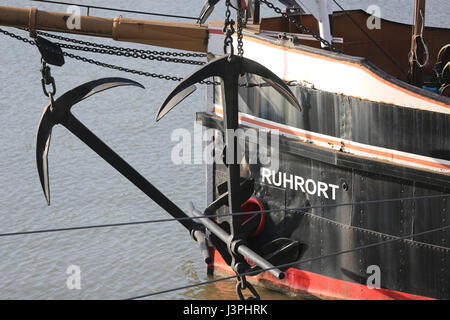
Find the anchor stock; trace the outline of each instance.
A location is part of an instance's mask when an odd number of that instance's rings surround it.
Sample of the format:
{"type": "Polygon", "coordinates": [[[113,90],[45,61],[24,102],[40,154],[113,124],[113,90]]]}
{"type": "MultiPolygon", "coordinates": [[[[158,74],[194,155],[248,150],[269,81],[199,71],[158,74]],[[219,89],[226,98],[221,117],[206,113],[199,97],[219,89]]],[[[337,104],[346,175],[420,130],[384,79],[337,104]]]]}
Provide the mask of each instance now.
{"type": "MultiPolygon", "coordinates": [[[[258,267],[265,269],[274,276],[279,279],[283,279],[285,275],[283,272],[274,266],[251,249],[246,245],[242,243],[239,243],[233,247],[237,254],[238,253],[254,262],[258,267]]],[[[232,237],[233,236],[229,234],[218,225],[209,219],[198,219],[199,223],[201,223],[221,240],[229,246],[233,243],[232,237]]],[[[189,210],[193,216],[200,217],[204,217],[204,215],[195,208],[192,203],[189,203],[189,210]]]]}

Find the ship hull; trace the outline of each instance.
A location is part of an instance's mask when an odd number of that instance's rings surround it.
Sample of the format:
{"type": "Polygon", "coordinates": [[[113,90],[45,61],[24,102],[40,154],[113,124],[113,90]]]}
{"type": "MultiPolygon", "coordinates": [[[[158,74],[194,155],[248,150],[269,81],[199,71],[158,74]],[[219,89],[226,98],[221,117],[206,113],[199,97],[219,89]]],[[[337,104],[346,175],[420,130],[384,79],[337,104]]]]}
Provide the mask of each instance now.
{"type": "MultiPolygon", "coordinates": [[[[272,88],[264,85],[264,80],[249,74],[242,77],[239,95],[239,120],[240,128],[279,134],[277,166],[251,162],[249,151],[262,148],[261,142],[248,140],[245,160],[241,168],[241,176],[255,180],[255,195],[269,212],[265,213],[264,224],[258,226],[259,232],[248,239],[249,246],[257,251],[271,241],[285,237],[299,243],[299,254],[286,269],[286,279],[278,280],[266,273],[248,279],[262,285],[293,293],[305,293],[315,297],[334,299],[450,299],[450,139],[450,100],[398,80],[364,59],[299,45],[287,44],[262,35],[244,34],[245,56],[266,66],[289,83],[302,108],[301,112],[293,108],[272,88]]],[[[207,128],[216,129],[215,138],[223,135],[224,93],[220,85],[208,87],[206,112],[197,114],[197,121],[207,128]]],[[[218,187],[227,180],[226,166],[218,163],[207,164],[207,203],[214,201],[220,193],[218,187]]],[[[232,273],[223,256],[212,247],[213,262],[208,268],[209,272],[232,273]]],[[[219,44],[223,43],[223,32],[210,26],[210,47],[212,52],[219,52],[219,44]]]]}
{"type": "MultiPolygon", "coordinates": [[[[439,231],[400,240],[396,239],[448,225],[450,208],[448,196],[450,189],[435,175],[434,185],[429,175],[427,179],[420,178],[419,170],[348,155],[338,151],[333,151],[280,136],[280,155],[279,168],[275,171],[256,165],[249,165],[246,175],[256,179],[255,196],[260,199],[268,210],[276,210],[265,215],[265,222],[259,234],[250,238],[249,243],[255,250],[278,238],[288,238],[300,243],[301,250],[296,263],[286,269],[286,279],[279,280],[265,273],[249,280],[271,288],[294,293],[305,293],[319,298],[344,299],[450,299],[450,275],[449,271],[450,255],[450,231],[439,231]],[[372,282],[375,268],[379,273],[378,287],[372,282]],[[294,183],[304,180],[303,189],[294,183]],[[328,187],[318,193],[319,185],[328,187]]],[[[213,262],[209,267],[209,272],[233,273],[218,251],[213,250],[213,262]]],[[[225,166],[215,164],[209,173],[215,187],[227,180],[225,166]]],[[[207,127],[220,129],[221,117],[200,113],[197,118],[207,127]]]]}
{"type": "MultiPolygon", "coordinates": [[[[248,277],[248,281],[254,284],[284,293],[291,296],[297,296],[307,300],[316,299],[333,300],[436,300],[434,298],[423,296],[382,288],[373,288],[366,285],[350,281],[343,280],[304,270],[300,268],[288,268],[284,270],[285,276],[285,280],[279,280],[266,273],[253,277],[248,277]]],[[[212,275],[221,276],[233,275],[234,273],[224,260],[218,251],[211,248],[211,254],[213,261],[208,267],[208,273],[212,275]]]]}
{"type": "MultiPolygon", "coordinates": [[[[270,130],[279,132],[278,151],[278,163],[275,169],[259,164],[245,165],[241,175],[255,179],[255,195],[267,209],[276,211],[265,214],[265,223],[258,234],[248,239],[250,246],[256,250],[271,241],[280,238],[287,238],[300,243],[300,253],[293,265],[286,269],[286,279],[278,280],[265,273],[250,280],[265,286],[293,293],[308,294],[315,297],[333,299],[450,299],[450,234],[449,229],[426,233],[430,230],[446,227],[450,220],[450,180],[448,174],[448,140],[443,135],[439,143],[430,144],[420,140],[437,140],[448,128],[448,114],[439,114],[423,110],[412,110],[299,87],[296,93],[303,107],[308,100],[317,112],[302,113],[295,118],[301,119],[297,126],[289,126],[290,107],[278,101],[264,102],[261,92],[249,93],[248,88],[240,94],[245,103],[240,106],[240,123],[242,129],[270,130]],[[398,127],[393,139],[382,133],[392,129],[394,120],[398,127]],[[307,126],[304,120],[308,116],[315,120],[310,123],[325,123],[321,127],[307,126]],[[344,142],[339,149],[326,139],[339,139],[344,142]],[[377,139],[364,134],[368,126],[377,139]],[[376,109],[377,116],[364,115],[363,109],[369,113],[376,109]],[[350,146],[359,146],[364,152],[360,154],[350,146]],[[400,156],[383,158],[384,152],[400,156]],[[341,127],[346,122],[347,130],[334,130],[341,127]],[[250,102],[258,94],[258,104],[250,102]],[[319,136],[326,145],[315,140],[319,136]],[[408,118],[408,112],[413,112],[412,119],[408,118]],[[345,134],[353,140],[342,139],[345,134]],[[330,109],[335,111],[330,120],[330,109]],[[346,110],[336,112],[339,107],[346,110]],[[415,132],[419,126],[422,132],[415,132]],[[274,105],[284,107],[276,109],[274,105]]],[[[197,114],[197,119],[203,126],[215,129],[218,134],[222,134],[222,109],[220,103],[220,88],[215,88],[213,112],[197,114]]],[[[226,166],[215,163],[207,166],[209,203],[217,197],[217,186],[226,181],[226,166]]],[[[213,262],[209,267],[210,272],[232,272],[218,252],[213,250],[213,262]]]]}

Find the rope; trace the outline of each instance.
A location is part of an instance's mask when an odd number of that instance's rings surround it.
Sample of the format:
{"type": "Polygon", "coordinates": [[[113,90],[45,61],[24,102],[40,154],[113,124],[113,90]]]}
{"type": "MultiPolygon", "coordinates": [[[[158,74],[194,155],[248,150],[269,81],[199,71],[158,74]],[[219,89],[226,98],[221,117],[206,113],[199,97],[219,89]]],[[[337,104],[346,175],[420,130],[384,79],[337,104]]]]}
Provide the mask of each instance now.
{"type": "Polygon", "coordinates": [[[102,228],[112,227],[125,226],[145,224],[156,223],[160,222],[173,221],[173,219],[162,219],[158,220],[152,220],[140,221],[120,223],[109,224],[97,225],[84,226],[74,227],[68,227],[48,229],[30,231],[6,233],[0,234],[0,237],[16,236],[21,235],[29,235],[34,234],[49,233],[67,231],[83,230],[87,229],[102,228]]]}
{"type": "MultiPolygon", "coordinates": [[[[38,34],[60,40],[70,42],[102,48],[125,52],[125,54],[117,53],[111,53],[115,55],[131,56],[134,58],[145,58],[140,56],[142,54],[153,54],[173,56],[198,57],[204,57],[204,54],[196,53],[164,52],[158,51],[144,50],[120,47],[111,46],[62,37],[43,32],[38,32],[38,34]]],[[[65,52],[63,52],[64,56],[102,67],[129,73],[149,77],[180,82],[184,79],[181,77],[171,76],[147,72],[142,71],[105,63],[92,59],[65,52]]],[[[33,46],[36,45],[34,40],[30,40],[2,29],[0,29],[0,33],[33,46]]],[[[271,85],[267,83],[254,83],[247,82],[238,85],[241,87],[251,88],[256,87],[265,87],[271,85]]],[[[303,85],[301,81],[293,80],[285,81],[288,86],[299,86],[303,85]]],[[[203,80],[199,82],[200,84],[213,85],[220,85],[220,82],[216,81],[203,80]]],[[[91,48],[86,49],[76,48],[69,48],[72,49],[95,52],[91,48]]],[[[163,60],[166,58],[157,57],[149,58],[151,60],[163,60]]],[[[200,64],[196,62],[188,64],[200,64]]],[[[103,53],[98,50],[96,52],[103,53]]]]}
{"type": "Polygon", "coordinates": [[[424,18],[422,10],[419,10],[420,15],[422,19],[422,22],[420,35],[415,35],[413,36],[414,46],[414,50],[412,54],[410,51],[409,57],[409,61],[411,65],[415,62],[416,62],[420,69],[424,67],[428,64],[430,55],[429,56],[429,51],[428,47],[424,41],[423,35],[425,22],[424,24],[424,18]],[[425,51],[425,56],[426,56],[425,60],[423,64],[421,64],[417,58],[417,37],[421,40],[423,47],[425,51]]]}
{"type": "Polygon", "coordinates": [[[343,8],[336,0],[332,0],[346,15],[352,22],[352,23],[356,25],[360,31],[364,33],[367,38],[382,52],[390,61],[407,79],[407,75],[401,66],[393,59],[391,55],[384,50],[364,29],[358,24],[358,22],[353,19],[348,12],[348,11],[343,8]]]}
{"type": "MultiPolygon", "coordinates": [[[[155,73],[132,69],[102,62],[97,60],[91,59],[73,54],[67,52],[63,52],[64,56],[78,60],[84,62],[96,65],[102,67],[120,71],[138,75],[172,81],[176,81],[178,82],[183,80],[183,78],[179,77],[155,73]]],[[[9,32],[2,29],[0,29],[0,33],[29,44],[34,46],[36,45],[35,41],[27,39],[15,34],[9,32]]],[[[214,85],[218,85],[218,82],[211,81],[205,80],[207,81],[199,81],[200,84],[214,85]]]]}
{"type": "Polygon", "coordinates": [[[0,237],[46,233],[80,230],[87,229],[113,227],[146,224],[192,220],[230,216],[239,216],[253,214],[260,214],[284,211],[305,211],[313,209],[319,209],[344,206],[354,206],[366,204],[374,204],[392,202],[429,199],[438,198],[446,198],[450,197],[450,193],[445,195],[435,195],[414,197],[398,198],[365,201],[357,202],[334,204],[311,206],[297,208],[271,209],[259,211],[240,212],[209,215],[205,216],[197,217],[169,218],[163,219],[157,219],[140,221],[108,224],[86,226],[74,227],[67,227],[48,229],[19,232],[13,232],[0,234],[0,237]]]}
{"type": "Polygon", "coordinates": [[[194,17],[178,15],[167,14],[148,12],[132,10],[115,8],[106,7],[102,7],[98,6],[73,3],[72,3],[56,1],[42,0],[32,0],[30,1],[54,4],[56,4],[67,5],[83,7],[88,9],[97,9],[109,11],[123,12],[130,13],[149,15],[155,16],[170,17],[183,19],[194,20],[198,20],[198,17],[194,17]]]}
{"type": "Polygon", "coordinates": [[[343,52],[340,50],[331,43],[301,23],[290,16],[285,12],[284,12],[278,7],[277,7],[272,3],[266,0],[258,0],[262,3],[263,3],[278,14],[279,14],[285,19],[292,23],[296,26],[298,30],[305,32],[311,35],[317,40],[319,41],[327,47],[332,51],[339,53],[343,52]]]}
{"type": "MultiPolygon", "coordinates": [[[[438,228],[422,232],[383,241],[350,249],[339,251],[332,253],[311,258],[297,261],[289,263],[279,265],[269,268],[258,270],[258,273],[268,271],[274,269],[280,269],[290,267],[315,261],[333,257],[344,254],[350,253],[361,250],[399,241],[439,231],[450,229],[450,225],[438,228]]],[[[209,284],[221,281],[228,280],[244,276],[252,276],[256,272],[252,271],[231,276],[207,281],[185,286],[160,291],[142,295],[126,299],[127,300],[131,300],[140,299],[161,294],[192,288],[209,284]]]]}

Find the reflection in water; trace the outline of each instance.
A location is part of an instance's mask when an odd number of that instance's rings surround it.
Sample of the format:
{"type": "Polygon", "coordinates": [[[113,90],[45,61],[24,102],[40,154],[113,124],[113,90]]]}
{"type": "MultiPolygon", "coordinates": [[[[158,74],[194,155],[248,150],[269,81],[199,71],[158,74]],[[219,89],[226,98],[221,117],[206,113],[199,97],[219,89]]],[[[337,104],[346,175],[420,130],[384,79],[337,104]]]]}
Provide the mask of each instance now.
{"type": "MultiPolygon", "coordinates": [[[[204,277],[204,273],[206,273],[206,266],[201,275],[199,275],[195,270],[193,261],[185,261],[179,268],[185,273],[186,279],[190,279],[189,284],[193,285],[197,283],[209,281],[221,280],[195,287],[183,290],[183,299],[220,300],[237,300],[238,298],[236,292],[236,279],[220,280],[221,279],[229,277],[229,275],[221,274],[208,275],[206,279],[204,277]]],[[[306,298],[299,295],[288,294],[279,292],[255,285],[255,287],[262,300],[303,300],[306,298]]],[[[245,297],[250,294],[248,290],[242,291],[245,297]]],[[[311,299],[313,297],[307,297],[311,299]]]]}
{"type": "MultiPolygon", "coordinates": [[[[185,299],[199,299],[222,300],[237,300],[238,298],[236,292],[236,282],[235,278],[230,280],[224,280],[186,290],[184,293],[185,299]]],[[[297,296],[282,293],[267,289],[259,286],[254,286],[260,296],[262,300],[303,300],[304,298],[297,296]]],[[[216,280],[222,277],[218,275],[213,276],[208,276],[208,280],[216,280]]],[[[247,291],[243,291],[245,297],[249,292],[247,291]]]]}

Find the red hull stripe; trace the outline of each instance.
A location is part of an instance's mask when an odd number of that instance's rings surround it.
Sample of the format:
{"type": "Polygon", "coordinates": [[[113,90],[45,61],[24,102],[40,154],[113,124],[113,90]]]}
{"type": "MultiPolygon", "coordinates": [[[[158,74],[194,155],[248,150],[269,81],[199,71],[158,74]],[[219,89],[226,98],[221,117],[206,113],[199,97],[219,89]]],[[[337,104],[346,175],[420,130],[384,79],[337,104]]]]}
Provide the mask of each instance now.
{"type": "Polygon", "coordinates": [[[208,29],[210,33],[214,34],[218,34],[223,35],[223,31],[218,29],[210,28],[208,29]]]}
{"type": "MultiPolygon", "coordinates": [[[[345,281],[298,269],[290,268],[285,271],[285,278],[281,281],[266,272],[253,277],[248,277],[248,280],[253,283],[258,283],[271,288],[278,288],[283,291],[287,291],[312,295],[320,298],[331,299],[362,300],[436,300],[432,298],[382,288],[378,289],[371,289],[366,285],[345,281]]],[[[228,274],[234,273],[226,263],[218,252],[212,249],[213,263],[207,267],[228,274]]]]}

